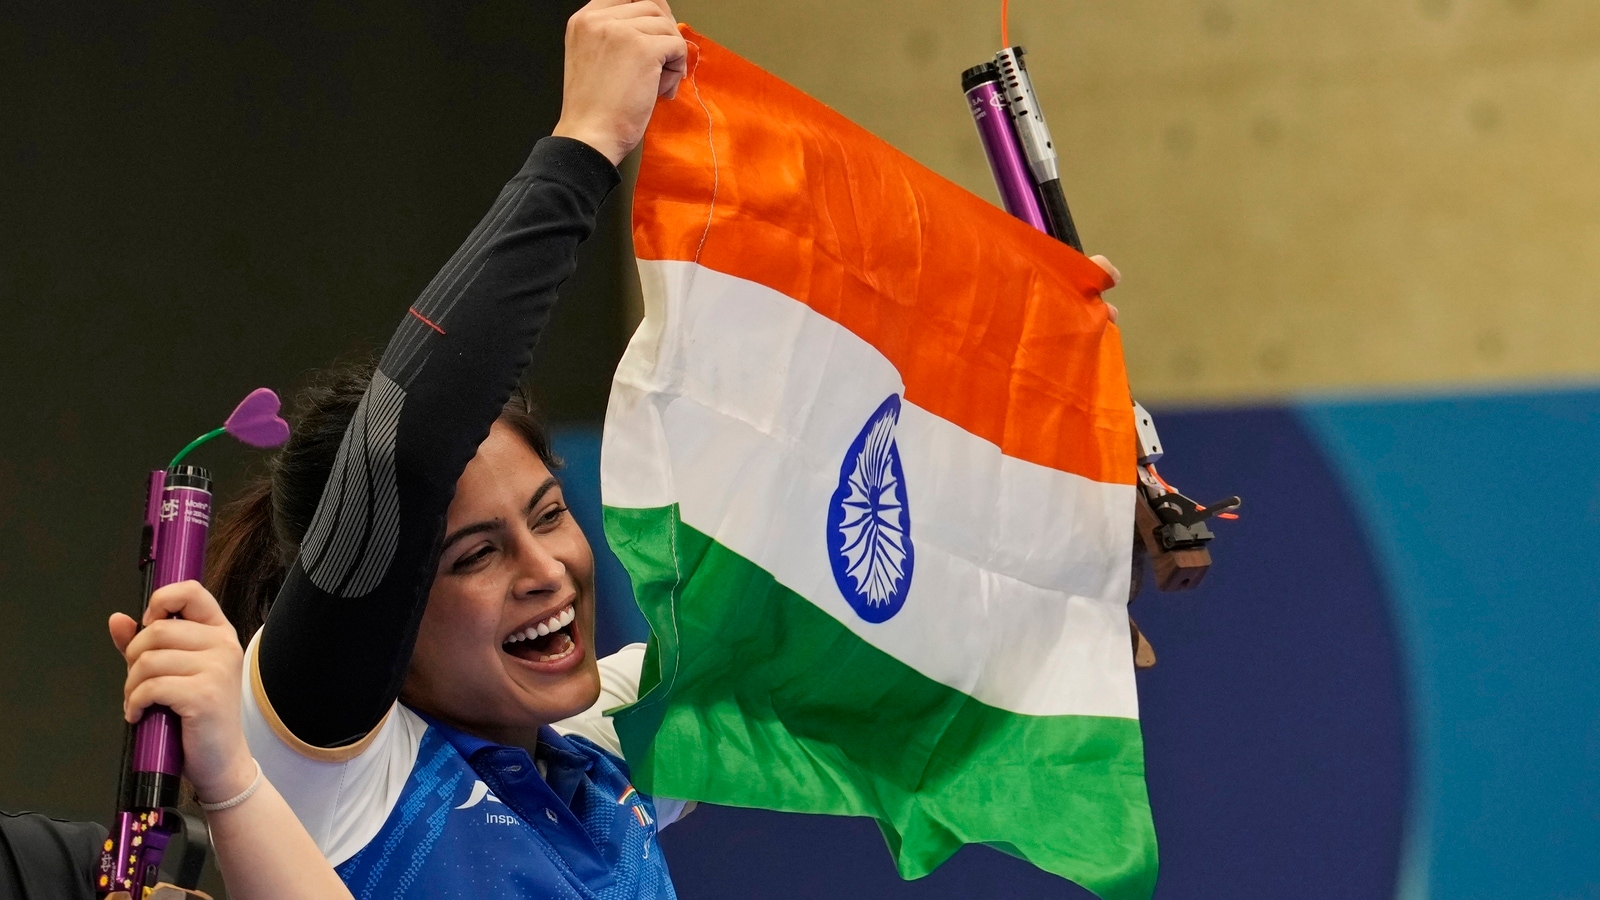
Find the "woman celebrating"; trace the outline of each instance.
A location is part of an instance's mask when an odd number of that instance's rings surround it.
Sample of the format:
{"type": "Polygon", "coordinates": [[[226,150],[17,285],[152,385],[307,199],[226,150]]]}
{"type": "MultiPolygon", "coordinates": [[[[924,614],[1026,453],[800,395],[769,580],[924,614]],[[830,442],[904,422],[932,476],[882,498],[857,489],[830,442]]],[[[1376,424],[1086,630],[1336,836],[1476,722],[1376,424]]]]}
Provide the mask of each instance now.
{"type": "MultiPolygon", "coordinates": [[[[213,538],[211,584],[244,634],[266,618],[245,653],[244,727],[252,752],[351,891],[358,897],[674,897],[655,831],[676,816],[678,804],[652,802],[632,789],[621,758],[579,735],[563,736],[550,726],[597,705],[602,673],[593,648],[593,562],[588,543],[566,509],[543,430],[515,389],[601,203],[618,180],[615,166],[640,141],[657,96],[671,98],[684,72],[686,49],[665,1],[593,0],[569,21],[562,116],[552,136],[542,140],[475,230],[406,314],[374,369],[341,375],[308,394],[289,444],[273,459],[271,479],[243,498],[213,538]]],[[[636,693],[637,657],[606,675],[614,704],[636,693]]],[[[607,722],[594,713],[566,726],[615,747],[607,722]]]]}
{"type": "Polygon", "coordinates": [[[664,2],[593,0],[568,25],[564,110],[554,135],[541,141],[474,232],[406,314],[375,367],[334,375],[306,395],[290,441],[273,460],[271,478],[245,497],[214,535],[212,584],[243,634],[256,633],[246,652],[245,729],[252,752],[356,897],[673,898],[655,832],[678,816],[683,804],[640,796],[631,786],[608,722],[596,712],[635,698],[639,651],[595,659],[593,560],[587,541],[566,508],[545,435],[516,386],[602,200],[617,181],[615,165],[640,141],[657,95],[671,98],[683,73],[686,50],[664,2]]]}

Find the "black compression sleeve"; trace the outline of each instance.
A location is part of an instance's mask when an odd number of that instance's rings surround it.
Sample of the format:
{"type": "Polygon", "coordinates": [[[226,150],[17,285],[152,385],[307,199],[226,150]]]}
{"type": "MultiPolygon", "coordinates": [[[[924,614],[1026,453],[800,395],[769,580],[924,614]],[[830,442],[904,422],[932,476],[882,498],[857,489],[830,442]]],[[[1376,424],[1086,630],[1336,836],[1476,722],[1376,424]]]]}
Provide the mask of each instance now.
{"type": "Polygon", "coordinates": [[[550,316],[559,286],[573,271],[579,243],[592,232],[598,208],[619,177],[607,158],[581,142],[553,137],[539,141],[520,173],[504,188],[491,210],[400,322],[345,437],[315,516],[264,628],[257,654],[261,681],[274,712],[297,738],[317,747],[337,747],[359,740],[380,721],[399,694],[435,571],[436,559],[456,481],[486,435],[531,359],[532,349],[550,316]]]}

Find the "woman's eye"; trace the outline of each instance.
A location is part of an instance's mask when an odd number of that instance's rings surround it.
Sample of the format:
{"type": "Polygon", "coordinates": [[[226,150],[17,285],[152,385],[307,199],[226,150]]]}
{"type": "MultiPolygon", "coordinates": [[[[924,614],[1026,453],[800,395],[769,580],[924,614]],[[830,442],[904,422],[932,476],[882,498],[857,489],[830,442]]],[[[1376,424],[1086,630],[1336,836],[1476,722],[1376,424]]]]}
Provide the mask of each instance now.
{"type": "Polygon", "coordinates": [[[488,556],[493,550],[492,546],[486,545],[457,559],[452,566],[452,571],[463,571],[470,568],[488,556]]]}
{"type": "Polygon", "coordinates": [[[558,504],[545,511],[535,521],[533,526],[537,529],[545,529],[553,526],[559,523],[567,511],[567,507],[558,504]]]}

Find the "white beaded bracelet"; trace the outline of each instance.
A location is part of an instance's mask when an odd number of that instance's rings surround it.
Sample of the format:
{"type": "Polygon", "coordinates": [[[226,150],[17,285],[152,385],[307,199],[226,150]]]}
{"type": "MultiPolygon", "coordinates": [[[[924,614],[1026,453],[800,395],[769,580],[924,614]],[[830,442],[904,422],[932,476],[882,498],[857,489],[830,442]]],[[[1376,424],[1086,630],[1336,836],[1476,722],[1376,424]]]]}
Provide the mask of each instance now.
{"type": "Polygon", "coordinates": [[[240,805],[250,798],[261,786],[264,776],[262,769],[258,761],[253,760],[257,770],[255,778],[249,786],[239,794],[227,800],[215,803],[208,803],[200,801],[198,805],[204,812],[215,812],[231,808],[240,805]]]}

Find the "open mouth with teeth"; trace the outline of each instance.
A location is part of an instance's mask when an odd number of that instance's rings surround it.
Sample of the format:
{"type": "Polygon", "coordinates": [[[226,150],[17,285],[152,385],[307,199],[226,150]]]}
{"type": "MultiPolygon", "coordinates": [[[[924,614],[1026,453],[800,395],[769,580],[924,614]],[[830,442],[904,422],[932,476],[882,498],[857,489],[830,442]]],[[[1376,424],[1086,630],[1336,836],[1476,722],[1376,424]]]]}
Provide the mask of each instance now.
{"type": "Polygon", "coordinates": [[[574,605],[570,604],[547,618],[526,626],[506,637],[502,643],[502,650],[507,654],[527,662],[538,664],[557,664],[573,655],[578,649],[575,627],[576,614],[574,605]]]}

